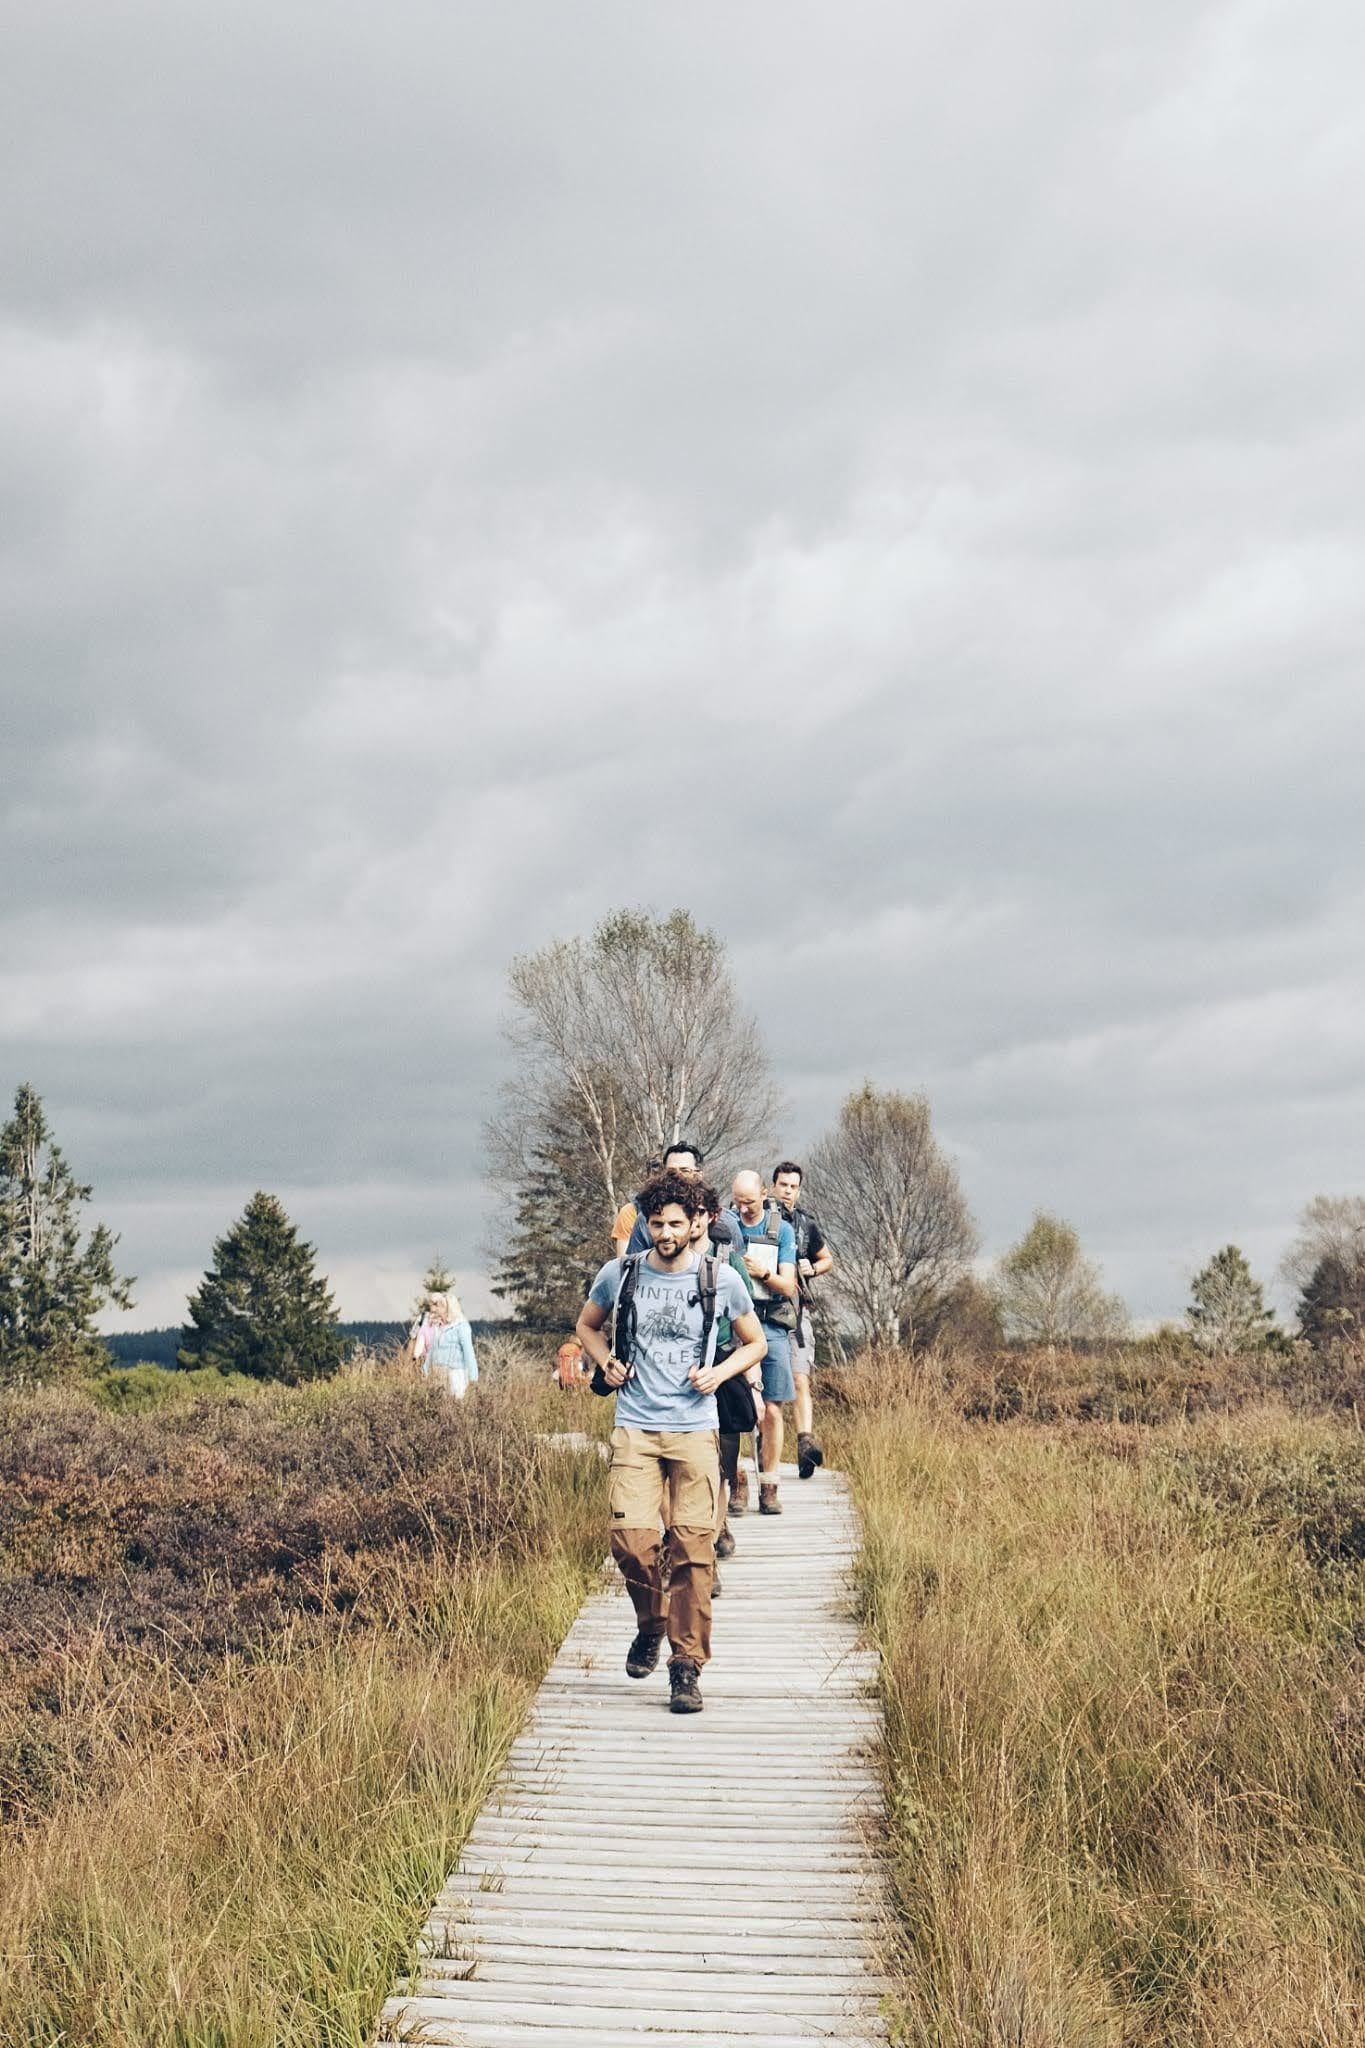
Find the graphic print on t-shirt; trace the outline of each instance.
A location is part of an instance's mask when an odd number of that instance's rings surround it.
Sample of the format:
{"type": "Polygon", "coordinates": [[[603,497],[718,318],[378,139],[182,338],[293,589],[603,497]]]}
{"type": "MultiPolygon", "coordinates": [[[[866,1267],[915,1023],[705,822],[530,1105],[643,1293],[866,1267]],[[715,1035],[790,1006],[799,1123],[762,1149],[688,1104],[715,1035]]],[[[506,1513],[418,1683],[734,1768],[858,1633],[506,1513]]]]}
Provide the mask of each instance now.
{"type": "Polygon", "coordinates": [[[689,1345],[693,1355],[689,1362],[696,1363],[700,1352],[700,1330],[694,1333],[679,1306],[669,1301],[640,1318],[637,1325],[637,1341],[650,1350],[655,1350],[664,1345],[689,1345]]]}

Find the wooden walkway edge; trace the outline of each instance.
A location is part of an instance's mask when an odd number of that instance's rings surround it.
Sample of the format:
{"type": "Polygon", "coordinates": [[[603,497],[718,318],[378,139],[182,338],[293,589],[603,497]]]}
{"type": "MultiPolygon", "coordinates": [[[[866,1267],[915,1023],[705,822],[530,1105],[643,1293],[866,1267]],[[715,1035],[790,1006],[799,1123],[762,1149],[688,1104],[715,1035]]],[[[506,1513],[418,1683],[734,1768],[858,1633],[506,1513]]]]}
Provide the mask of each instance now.
{"type": "Polygon", "coordinates": [[[734,1523],[738,1552],[722,1569],[701,1716],[671,1716],[665,1663],[650,1680],[630,1681],[623,1667],[634,1624],[619,1576],[587,1600],[538,1693],[527,1720],[422,1933],[419,1976],[384,2005],[377,2040],[492,2048],[806,2048],[814,2041],[855,2048],[885,2041],[875,1960],[885,1909],[877,1862],[877,1657],[859,1646],[849,1578],[858,1543],[855,1515],[841,1475],[823,1472],[806,1484],[784,1469],[780,1519],[748,1514],[734,1523]]]}

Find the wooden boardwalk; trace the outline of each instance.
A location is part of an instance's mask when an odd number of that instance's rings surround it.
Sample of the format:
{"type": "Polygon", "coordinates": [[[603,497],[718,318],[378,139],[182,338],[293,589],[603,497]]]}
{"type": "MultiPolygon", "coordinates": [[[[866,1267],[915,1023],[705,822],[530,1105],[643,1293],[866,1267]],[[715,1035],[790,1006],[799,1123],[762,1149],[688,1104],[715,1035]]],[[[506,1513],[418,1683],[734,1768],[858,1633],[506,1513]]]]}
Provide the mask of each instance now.
{"type": "Polygon", "coordinates": [[[875,1656],[861,1649],[851,1613],[850,1572],[858,1534],[842,1478],[826,1472],[803,1484],[785,1470],[781,1519],[748,1514],[735,1523],[738,1554],[723,1566],[701,1716],[671,1716],[665,1665],[644,1682],[623,1673],[634,1621],[619,1578],[587,1601],[540,1689],[528,1719],[423,1932],[421,1975],[384,2006],[378,2040],[501,2048],[804,2048],[813,2041],[854,2048],[885,2041],[874,1956],[884,1913],[875,1853],[880,1796],[872,1750],[879,1731],[875,1656]]]}

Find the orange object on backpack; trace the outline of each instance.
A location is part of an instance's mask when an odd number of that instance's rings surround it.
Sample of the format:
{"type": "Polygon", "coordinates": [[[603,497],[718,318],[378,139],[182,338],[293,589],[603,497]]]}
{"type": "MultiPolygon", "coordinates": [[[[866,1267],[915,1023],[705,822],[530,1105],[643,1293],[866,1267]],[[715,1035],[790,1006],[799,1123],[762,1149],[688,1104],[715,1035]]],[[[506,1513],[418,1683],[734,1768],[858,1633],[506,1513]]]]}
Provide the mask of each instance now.
{"type": "Polygon", "coordinates": [[[585,1379],[582,1344],[572,1338],[560,1346],[556,1356],[556,1380],[561,1389],[581,1387],[585,1379]]]}

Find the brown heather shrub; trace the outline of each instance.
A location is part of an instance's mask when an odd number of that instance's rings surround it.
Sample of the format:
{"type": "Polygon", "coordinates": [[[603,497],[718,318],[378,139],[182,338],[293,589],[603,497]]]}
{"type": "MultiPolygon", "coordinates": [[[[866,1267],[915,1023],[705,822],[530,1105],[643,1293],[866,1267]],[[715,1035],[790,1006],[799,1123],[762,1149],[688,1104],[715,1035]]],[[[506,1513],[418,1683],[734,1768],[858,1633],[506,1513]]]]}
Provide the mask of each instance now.
{"type": "Polygon", "coordinates": [[[522,1400],[508,1390],[459,1405],[415,1378],[389,1373],[316,1388],[257,1392],[113,1415],[74,1389],[0,1398],[0,1820],[50,1804],[66,1776],[79,1776],[91,1763],[69,1709],[73,1685],[89,1700],[126,1684],[133,1668],[197,1677],[229,1655],[263,1656],[284,1633],[297,1642],[396,1620],[420,1629],[430,1590],[424,1560],[445,1570],[462,1559],[532,1556],[547,1537],[538,1447],[522,1400]]]}
{"type": "Polygon", "coordinates": [[[1302,1411],[1332,1408],[1365,1416],[1365,1371],[1358,1351],[1338,1346],[1328,1354],[1299,1343],[1290,1349],[1212,1360],[1176,1331],[1153,1338],[1094,1348],[1031,1347],[985,1350],[944,1341],[917,1352],[881,1347],[858,1354],[846,1368],[822,1371],[818,1385],[824,1404],[852,1414],[878,1405],[890,1394],[922,1395],[971,1421],[1126,1423],[1152,1426],[1207,1414],[1228,1414],[1273,1398],[1302,1411]]]}
{"type": "Polygon", "coordinates": [[[531,1358],[456,1405],[391,1356],[318,1388],[238,1390],[176,1376],[116,1392],[79,1388],[0,1400],[0,2042],[78,2048],[369,2048],[380,2001],[413,1959],[413,1939],[602,1555],[604,1476],[599,1459],[541,1447],[538,1427],[603,1425],[581,1402],[568,1414],[531,1358]]]}

